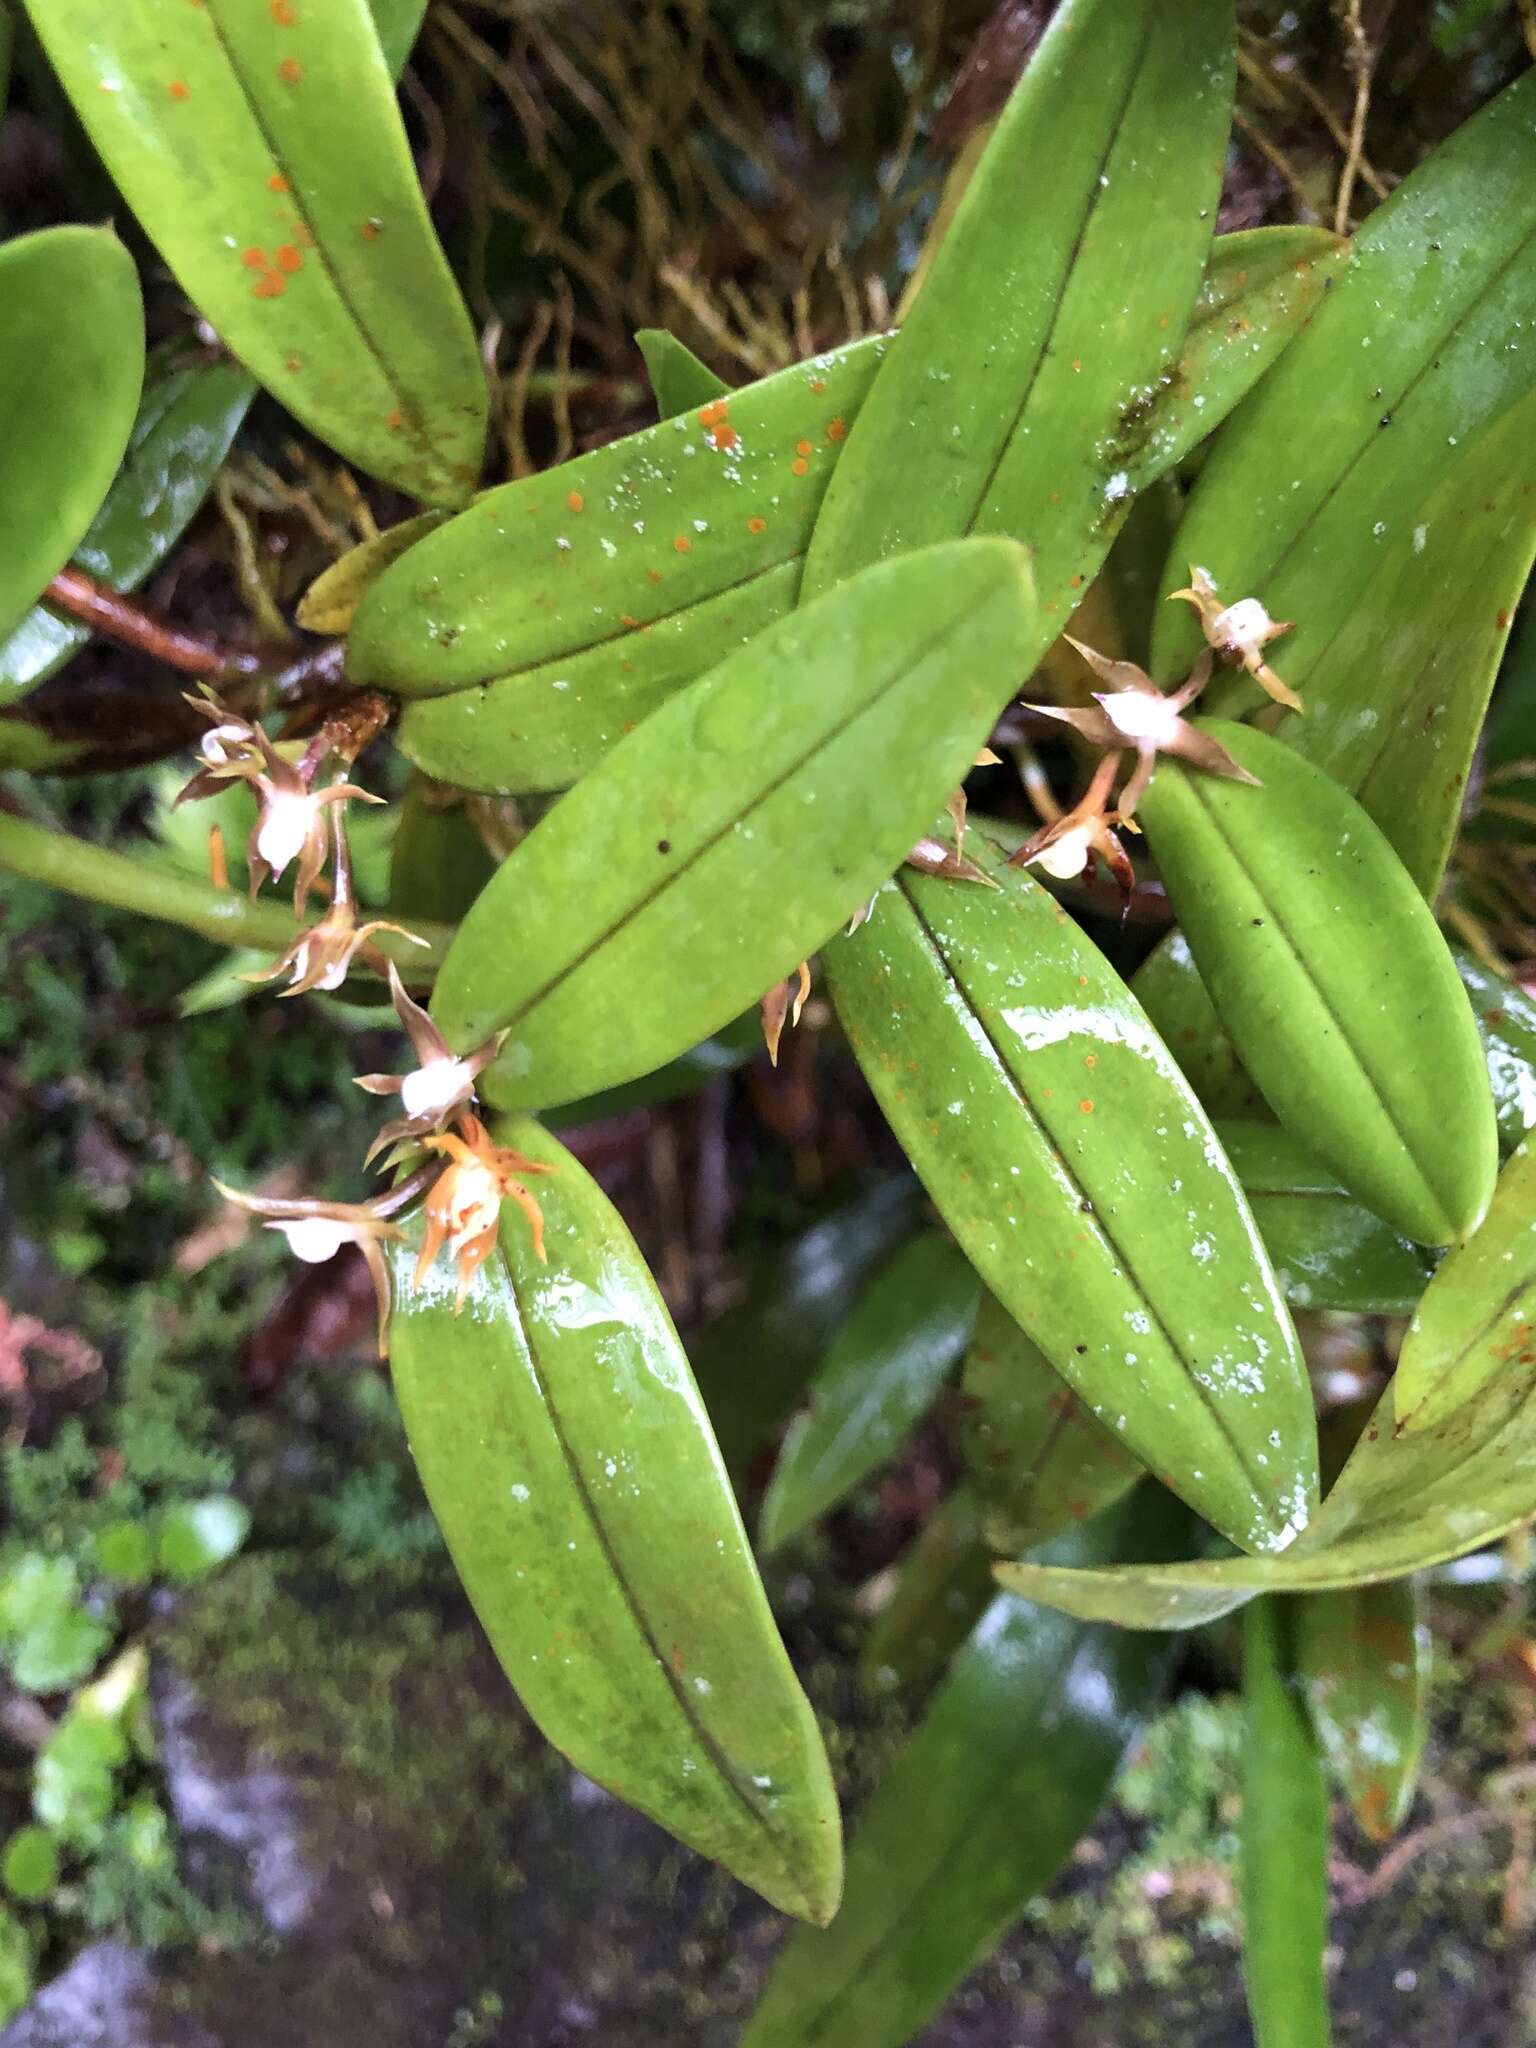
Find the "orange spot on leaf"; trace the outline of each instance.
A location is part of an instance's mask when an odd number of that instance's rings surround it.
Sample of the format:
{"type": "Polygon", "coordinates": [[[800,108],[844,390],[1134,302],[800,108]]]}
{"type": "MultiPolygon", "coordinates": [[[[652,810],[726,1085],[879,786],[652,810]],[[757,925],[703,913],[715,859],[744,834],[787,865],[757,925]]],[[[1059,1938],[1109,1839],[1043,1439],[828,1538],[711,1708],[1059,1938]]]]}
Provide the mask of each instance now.
{"type": "Polygon", "coordinates": [[[398,433],[404,426],[404,414],[399,408],[395,408],[387,415],[386,426],[391,433],[398,433]]]}
{"type": "Polygon", "coordinates": [[[571,490],[567,496],[567,504],[570,511],[577,514],[584,509],[584,497],[579,491],[571,490]]]}
{"type": "Polygon", "coordinates": [[[691,551],[693,543],[689,536],[682,534],[675,536],[672,544],[675,552],[679,554],[686,554],[691,551]]]}
{"type": "Polygon", "coordinates": [[[270,12],[273,20],[278,26],[291,28],[297,25],[297,11],[293,0],[270,0],[270,12]]]}
{"type": "Polygon", "coordinates": [[[190,95],[189,87],[182,79],[171,80],[167,88],[168,94],[173,101],[182,102],[188,99],[190,95]]]}
{"type": "Polygon", "coordinates": [[[845,420],[840,416],[835,416],[826,426],[826,437],[830,442],[838,443],[846,438],[847,428],[845,420]]]}
{"type": "Polygon", "coordinates": [[[373,241],[379,239],[383,232],[383,222],[376,218],[371,218],[360,223],[357,231],[360,238],[366,241],[373,241]]]}
{"type": "Polygon", "coordinates": [[[813,451],[813,443],[808,439],[802,438],[796,442],[796,453],[801,456],[809,456],[813,451]]]}
{"type": "Polygon", "coordinates": [[[1085,1098],[1080,1101],[1079,1106],[1080,1110],[1084,1113],[1093,1113],[1095,1105],[1093,1099],[1085,1098]]]}
{"type": "Polygon", "coordinates": [[[291,243],[279,246],[275,253],[275,261],[278,268],[291,274],[302,268],[303,258],[301,251],[291,243]]]}
{"type": "Polygon", "coordinates": [[[795,458],[791,466],[793,474],[800,476],[807,474],[809,466],[808,462],[804,456],[795,458]]]}
{"type": "Polygon", "coordinates": [[[303,75],[303,67],[297,59],[288,56],[278,65],[278,75],[282,82],[294,88],[301,82],[303,75]]]}
{"type": "Polygon", "coordinates": [[[754,535],[764,533],[767,529],[767,520],[759,515],[755,515],[747,521],[748,531],[754,535]]]}
{"type": "Polygon", "coordinates": [[[267,179],[268,189],[277,194],[287,194],[290,189],[289,182],[284,174],[280,172],[275,172],[267,179]]]}

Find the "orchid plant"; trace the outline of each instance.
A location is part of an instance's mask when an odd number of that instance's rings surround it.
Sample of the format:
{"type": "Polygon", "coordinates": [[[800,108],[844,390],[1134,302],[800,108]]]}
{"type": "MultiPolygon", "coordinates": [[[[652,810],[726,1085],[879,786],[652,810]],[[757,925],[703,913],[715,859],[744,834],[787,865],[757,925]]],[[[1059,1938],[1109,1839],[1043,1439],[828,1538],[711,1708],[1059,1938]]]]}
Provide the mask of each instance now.
{"type": "Polygon", "coordinates": [[[171,402],[146,389],[137,268],[108,229],[54,228],[0,245],[0,390],[34,391],[52,442],[0,446],[15,545],[0,554],[0,745],[18,768],[96,769],[96,741],[49,724],[46,677],[87,629],[149,648],[201,690],[160,703],[196,764],[179,800],[250,808],[242,901],[218,825],[206,885],[0,806],[0,867],[188,926],[261,962],[222,991],[329,1002],[385,991],[413,1065],[355,1078],[392,1105],[345,1201],[218,1189],[312,1264],[361,1255],[412,1454],[470,1598],[527,1712],[572,1762],[797,1919],[744,2041],[901,2048],[1066,1861],[1175,1668],[1166,1637],[1245,1608],[1247,1988],[1261,2039],[1322,2042],[1329,1788],[1372,1840],[1411,1806],[1426,1718],[1422,1574],[1536,1517],[1533,1375],[1536,1011],[1504,973],[1536,957],[1531,913],[1463,814],[1536,536],[1526,473],[1536,406],[1536,80],[1520,76],[1356,224],[1352,172],[1337,223],[1214,232],[1231,141],[1238,33],[1231,0],[1060,0],[988,135],[958,159],[898,322],[732,388],[669,334],[642,335],[656,421],[481,489],[496,343],[478,336],[425,204],[394,94],[420,0],[129,7],[26,0],[33,34],[117,186],[220,349],[198,390],[228,431],[187,430],[211,489],[258,384],[315,440],[419,510],[380,532],[370,512],[296,608],[307,643],[227,649],[165,621],[69,557],[140,488],[125,452],[171,402]],[[749,1057],[742,1018],[777,1062],[786,1034],[891,1132],[922,1187],[883,1236],[847,1215],[838,1283],[683,1341],[623,1217],[553,1129],[621,1099],[664,1102],[749,1057]],[[871,1684],[937,1688],[844,1852],[828,1745],[776,1629],[756,1557],[794,1544],[886,1464],[958,1372],[964,1482],[867,1598],[871,1684]],[[1390,1318],[1392,1363],[1361,1411],[1314,1371],[1318,1311],[1390,1318]],[[391,884],[359,880],[371,813],[394,835],[391,884]],[[36,506],[32,465],[63,485],[36,506]]]}

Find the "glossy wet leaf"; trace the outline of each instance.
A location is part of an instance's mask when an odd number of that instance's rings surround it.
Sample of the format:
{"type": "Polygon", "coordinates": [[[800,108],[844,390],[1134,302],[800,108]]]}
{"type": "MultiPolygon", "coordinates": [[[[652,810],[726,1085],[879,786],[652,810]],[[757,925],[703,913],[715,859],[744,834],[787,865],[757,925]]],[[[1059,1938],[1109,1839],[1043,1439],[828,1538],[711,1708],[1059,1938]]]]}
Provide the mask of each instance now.
{"type": "Polygon", "coordinates": [[[751,1270],[744,1298],[701,1331],[689,1346],[694,1369],[726,1467],[740,1488],[768,1436],[792,1406],[854,1306],[866,1282],[916,1225],[921,1191],[910,1177],[891,1177],[840,1201],[782,1249],[763,1255],[751,1270]]]}
{"type": "MultiPolygon", "coordinates": [[[[72,555],[75,565],[116,590],[134,591],[168,555],[205,499],[245,416],[256,386],[234,363],[185,361],[172,349],[152,358],[123,463],[105,499],[72,555]]],[[[92,639],[90,629],[74,618],[40,603],[0,643],[0,704],[11,703],[52,674],[92,639]]]]}
{"type": "MultiPolygon", "coordinates": [[[[741,2042],[748,2048],[902,2048],[1054,1876],[1091,1823],[1127,1748],[1164,1689],[1166,1662],[1144,1637],[1078,1626],[1006,1598],[992,1601],[912,1737],[861,1815],[850,1853],[844,1906],[829,1931],[795,1932],[781,1954],[741,2042]]],[[[1134,1540],[1126,1517],[1114,1517],[1067,1540],[1060,1554],[1087,1558],[1128,1539],[1165,1547],[1180,1516],[1166,1497],[1158,1514],[1136,1520],[1134,1540]]]]}
{"type": "MultiPolygon", "coordinates": [[[[568,787],[639,720],[737,643],[793,608],[800,589],[800,564],[823,493],[889,341],[873,336],[731,393],[721,420],[708,399],[689,413],[536,476],[500,487],[393,569],[359,616],[348,653],[354,675],[407,696],[399,741],[423,770],[464,787],[521,792],[568,787]]],[[[1156,427],[1130,461],[1140,486],[1173,465],[1236,404],[1305,320],[1336,258],[1325,245],[1249,248],[1256,235],[1217,238],[1201,298],[1207,310],[1160,376],[1156,427]],[[1225,245],[1246,245],[1237,263],[1225,245]]],[[[1073,597],[1068,576],[1056,622],[1073,597]]]]}
{"type": "Polygon", "coordinates": [[[1286,1300],[1297,1309],[1406,1316],[1415,1308],[1434,1271],[1434,1256],[1404,1238],[1349,1197],[1336,1179],[1281,1127],[1271,1122],[1218,1122],[1221,1145],[1243,1185],[1286,1300]]]}
{"type": "Polygon", "coordinates": [[[1245,1727],[1242,1767],[1241,1878],[1244,1978],[1258,2048],[1331,2048],[1324,1957],[1327,1939],[1329,1815],[1322,1759],[1308,1716],[1294,1662],[1290,1605],[1272,1599],[1255,1603],[1246,1619],[1243,1656],[1245,1727]]]}
{"type": "Polygon", "coordinates": [[[666,420],[688,411],[708,407],[711,402],[730,395],[732,388],[671,333],[662,329],[637,330],[635,340],[643,358],[661,419],[666,420]]]}
{"type": "Polygon", "coordinates": [[[1504,1166],[1488,1215],[1475,1235],[1449,1253],[1415,1312],[1399,1358],[1395,1382],[1397,1408],[1404,1431],[1416,1432],[1450,1416],[1487,1382],[1536,1357],[1536,1144],[1527,1138],[1504,1166]]]}
{"type": "Polygon", "coordinates": [[[1163,764],[1139,808],[1148,840],[1201,978],[1244,1064],[1282,1124],[1373,1212],[1419,1243],[1447,1244],[1475,1228],[1491,1196],[1497,1161],[1496,1128],[1485,1064],[1456,968],[1427,906],[1380,831],[1347,792],[1279,741],[1234,723],[1200,721],[1260,782],[1248,785],[1163,764]]]}
{"type": "Polygon", "coordinates": [[[652,1070],[732,1019],[844,925],[926,829],[984,740],[1035,614],[1019,548],[1001,541],[956,543],[879,568],[779,623],[665,706],[551,810],[509,856],[464,920],[436,983],[431,1011],[449,1041],[466,1050],[502,1030],[508,1035],[480,1087],[498,1106],[553,1105],[652,1070]]]}
{"type": "Polygon", "coordinates": [[[803,1530],[893,1456],[931,1404],[964,1350],[976,1315],[980,1285],[966,1259],[946,1234],[926,1231],[898,1250],[872,1279],[809,1387],[807,1403],[786,1434],[761,1511],[758,1540],[765,1549],[777,1548],[803,1530]]]}
{"type": "Polygon", "coordinates": [[[462,503],[478,481],[488,410],[475,333],[431,226],[367,0],[271,6],[260,0],[101,8],[91,0],[27,0],[41,42],[107,168],[182,285],[246,367],[303,423],[350,461],[430,504],[462,503]]]}
{"type": "Polygon", "coordinates": [[[1018,1555],[1117,1501],[1143,1476],[1143,1468],[1100,1423],[996,1299],[984,1298],[962,1374],[962,1442],[973,1485],[985,1509],[984,1526],[990,1548],[1001,1555],[1018,1555]]]}
{"type": "Polygon", "coordinates": [[[1432,1646],[1419,1582],[1407,1578],[1378,1585],[1307,1595],[1290,1602],[1297,1672],[1314,1729],[1332,1774],[1364,1834],[1385,1842],[1402,1824],[1412,1803],[1427,1733],[1427,1697],[1432,1661],[1432,1646]]]}
{"type": "Polygon", "coordinates": [[[392,525],[351,548],[310,584],[295,610],[296,623],[305,631],[326,636],[347,634],[366,594],[391,564],[444,523],[445,513],[430,511],[392,525]]]}
{"type": "Polygon", "coordinates": [[[930,1515],[899,1567],[890,1595],[876,1616],[860,1656],[860,1675],[867,1689],[878,1697],[900,1688],[916,1688],[938,1678],[996,1596],[992,1553],[983,1537],[980,1504],[972,1489],[962,1484],[930,1515]]]}
{"type": "Polygon", "coordinates": [[[157,1564],[170,1579],[185,1582],[202,1578],[239,1551],[250,1528],[250,1513],[241,1502],[225,1494],[174,1504],[161,1518],[157,1536],[157,1564]]]}
{"type": "Polygon", "coordinates": [[[1351,790],[1382,830],[1427,899],[1435,896],[1461,814],[1493,682],[1536,547],[1536,399],[1535,395],[1516,405],[1439,474],[1412,527],[1402,525],[1386,544],[1339,630],[1308,672],[1307,715],[1283,727],[1286,742],[1351,790]]]}
{"type": "Polygon", "coordinates": [[[500,1242],[456,1318],[453,1275],[435,1270],[411,1293],[412,1252],[397,1256],[391,1368],[414,1459],[466,1590],[508,1675],[540,1729],[583,1771],[788,1911],[823,1922],[836,1907],[841,1876],[838,1811],[818,1730],[777,1635],[689,1366],[657,1290],[621,1219],[570,1153],[533,1123],[515,1122],[496,1135],[553,1171],[537,1179],[549,1260],[538,1262],[522,1215],[504,1215],[500,1242]]]}
{"type": "Polygon", "coordinates": [[[1391,1385],[1383,1394],[1343,1470],[1307,1529],[1287,1553],[1275,1558],[1223,1557],[1153,1568],[1128,1566],[1090,1572],[1060,1572],[1025,1563],[998,1567],[999,1580],[1011,1589],[1087,1618],[1146,1628],[1191,1628],[1230,1612],[1264,1591],[1303,1592],[1367,1585],[1404,1576],[1482,1548],[1536,1516],[1536,1355],[1515,1350],[1505,1369],[1445,1415],[1412,1432],[1400,1428],[1391,1385]]]}
{"type": "Polygon", "coordinates": [[[703,1090],[740,1069],[763,1050],[761,1013],[755,1008],[661,1066],[636,1079],[563,1104],[548,1113],[547,1121],[555,1128],[571,1128],[675,1101],[703,1090]]]}
{"type": "Polygon", "coordinates": [[[1001,886],[984,890],[901,869],[879,894],[870,920],[824,955],[838,1014],[877,1100],[945,1220],[989,1288],[1101,1422],[1156,1474],[1243,1546],[1261,1550],[1286,1544],[1308,1516],[1317,1483],[1311,1401],[1295,1337],[1240,1188],[1194,1095],[1122,981],[1051,896],[1022,870],[1006,868],[983,825],[972,825],[966,847],[1001,886]]]}
{"type": "Polygon", "coordinates": [[[137,271],[123,244],[108,230],[69,226],[24,235],[0,246],[0,632],[9,634],[68,560],[106,498],[132,430],[144,375],[144,326],[137,271]]]}
{"type": "MultiPolygon", "coordinates": [[[[1206,566],[1226,600],[1258,595],[1274,618],[1297,620],[1296,632],[1273,650],[1278,671],[1306,699],[1309,718],[1327,714],[1334,691],[1357,700],[1370,679],[1337,666],[1311,681],[1389,548],[1423,521],[1423,505],[1456,447],[1465,447],[1531,387],[1529,356],[1516,339],[1536,317],[1536,78],[1527,73],[1454,133],[1368,218],[1354,239],[1355,259],[1301,336],[1216,442],[1170,550],[1164,592],[1186,585],[1192,563],[1206,566]]],[[[1185,673],[1201,642],[1197,622],[1186,605],[1161,605],[1153,668],[1162,679],[1185,673]]],[[[1229,712],[1260,702],[1256,686],[1239,676],[1211,699],[1211,709],[1229,712]]],[[[1389,670],[1372,659],[1373,676],[1391,703],[1396,684],[1389,670]]]]}
{"type": "Polygon", "coordinates": [[[1208,253],[1230,129],[1235,30],[1230,0],[1191,0],[1174,10],[1150,0],[1066,0],[1054,15],[1001,116],[857,421],[818,517],[804,576],[808,596],[879,558],[968,532],[1005,532],[1029,545],[1042,605],[1042,627],[1064,623],[1075,591],[1095,573],[1133,493],[1127,465],[1157,435],[1161,383],[1190,321],[1208,253]],[[1032,233],[1019,233],[1021,194],[1027,190],[1032,233]],[[1132,270],[1143,282],[1134,293],[1124,287],[1132,270]]]}
{"type": "MultiPolygon", "coordinates": [[[[1216,1117],[1250,1119],[1268,1115],[1264,1099],[1248,1077],[1206,991],[1182,933],[1173,932],[1151,953],[1132,979],[1132,987],[1209,1112],[1216,1117]]],[[[1536,1004],[1513,983],[1497,975],[1461,947],[1450,950],[1473,1009],[1495,1105],[1501,1151],[1511,1151],[1536,1122],[1536,1004]]]]}

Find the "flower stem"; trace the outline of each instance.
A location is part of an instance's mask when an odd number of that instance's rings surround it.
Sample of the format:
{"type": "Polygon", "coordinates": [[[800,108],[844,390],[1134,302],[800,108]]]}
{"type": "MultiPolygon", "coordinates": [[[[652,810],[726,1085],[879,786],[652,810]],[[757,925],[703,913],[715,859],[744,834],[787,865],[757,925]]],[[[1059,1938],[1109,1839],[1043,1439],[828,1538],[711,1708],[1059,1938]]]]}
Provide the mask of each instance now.
{"type": "MultiPolygon", "coordinates": [[[[167,868],[151,865],[70,835],[45,829],[0,810],[0,869],[81,897],[183,927],[226,947],[283,952],[293,943],[301,928],[290,912],[274,902],[256,902],[167,868]]],[[[427,946],[421,949],[382,933],[374,943],[387,955],[397,956],[403,971],[413,979],[440,962],[452,934],[446,926],[417,927],[427,946]]]]}

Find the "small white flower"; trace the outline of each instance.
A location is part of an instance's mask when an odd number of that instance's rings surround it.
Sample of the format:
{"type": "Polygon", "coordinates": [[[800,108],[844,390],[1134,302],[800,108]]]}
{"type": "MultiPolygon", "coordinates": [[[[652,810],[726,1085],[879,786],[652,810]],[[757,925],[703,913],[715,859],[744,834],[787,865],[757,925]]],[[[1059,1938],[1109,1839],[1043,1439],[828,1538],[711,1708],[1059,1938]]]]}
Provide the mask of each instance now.
{"type": "Polygon", "coordinates": [[[1056,879],[1067,880],[1080,876],[1087,866],[1092,848],[1094,833],[1088,825],[1072,826],[1055,840],[1043,846],[1031,859],[1030,864],[1038,866],[1056,879]]]}
{"type": "Polygon", "coordinates": [[[1130,689],[1099,695],[1097,700],[1117,734],[1132,743],[1145,744],[1156,750],[1170,747],[1180,734],[1183,724],[1181,709],[1171,698],[1149,691],[1130,689]]]}
{"type": "Polygon", "coordinates": [[[1211,623],[1210,633],[1213,641],[1245,659],[1258,656],[1265,645],[1276,636],[1275,624],[1261,600],[1248,596],[1217,612],[1211,623]]]}
{"type": "Polygon", "coordinates": [[[344,1245],[358,1241],[357,1227],[341,1220],[323,1216],[310,1216],[301,1218],[269,1221],[266,1227],[280,1231],[284,1235],[293,1254],[303,1262],[317,1264],[327,1263],[344,1245]]]}
{"type": "Polygon", "coordinates": [[[261,815],[255,835],[255,850],[276,879],[304,850],[319,826],[321,799],[312,792],[270,787],[263,794],[264,798],[261,815]]]}
{"type": "Polygon", "coordinates": [[[227,765],[235,757],[246,752],[251,746],[251,727],[242,721],[219,724],[203,735],[199,747],[200,755],[208,765],[219,767],[227,765]]]}
{"type": "Polygon", "coordinates": [[[474,1073],[464,1059],[450,1056],[429,1059],[423,1066],[404,1076],[400,1092],[402,1109],[409,1119],[427,1118],[435,1122],[445,1117],[450,1110],[469,1100],[473,1092],[474,1073]]]}

